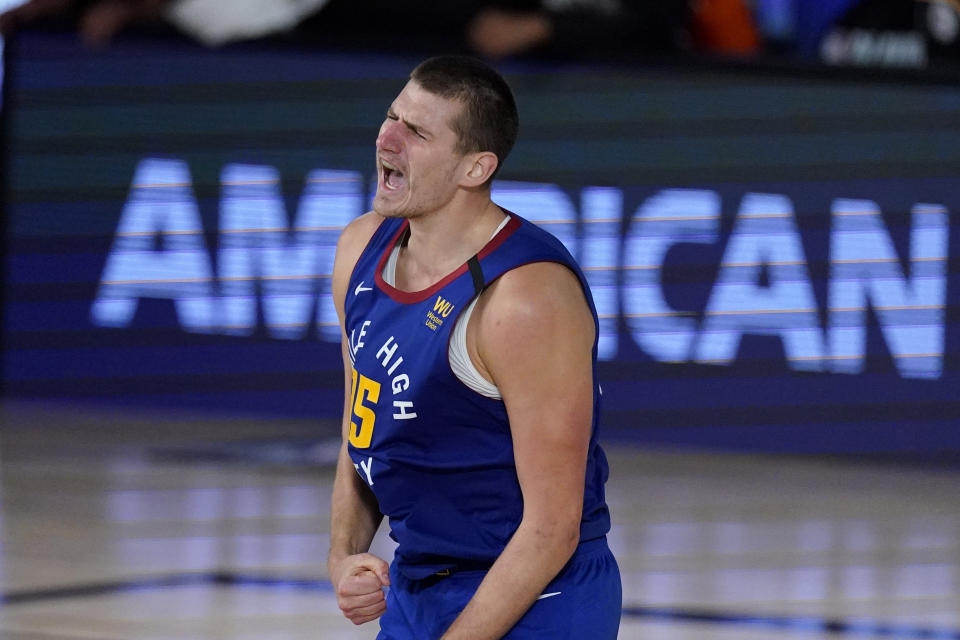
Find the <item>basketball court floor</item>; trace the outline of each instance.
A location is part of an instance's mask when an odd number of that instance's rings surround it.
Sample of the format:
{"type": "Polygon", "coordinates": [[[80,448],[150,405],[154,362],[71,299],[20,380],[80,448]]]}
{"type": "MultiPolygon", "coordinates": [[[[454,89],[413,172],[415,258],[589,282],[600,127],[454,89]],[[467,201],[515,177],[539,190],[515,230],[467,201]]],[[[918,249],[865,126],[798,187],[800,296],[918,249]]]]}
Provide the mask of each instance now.
{"type": "MultiPolygon", "coordinates": [[[[3,407],[0,439],[0,640],[356,640],[376,637],[376,625],[354,627],[340,616],[325,572],[332,463],[336,448],[332,426],[305,422],[178,418],[19,404],[3,407]]],[[[609,539],[623,572],[624,604],[621,639],[720,640],[879,638],[960,639],[960,468],[850,459],[653,451],[628,443],[608,443],[612,474],[607,491],[615,523],[609,539]]],[[[374,548],[389,557],[391,544],[381,531],[374,548]]]]}

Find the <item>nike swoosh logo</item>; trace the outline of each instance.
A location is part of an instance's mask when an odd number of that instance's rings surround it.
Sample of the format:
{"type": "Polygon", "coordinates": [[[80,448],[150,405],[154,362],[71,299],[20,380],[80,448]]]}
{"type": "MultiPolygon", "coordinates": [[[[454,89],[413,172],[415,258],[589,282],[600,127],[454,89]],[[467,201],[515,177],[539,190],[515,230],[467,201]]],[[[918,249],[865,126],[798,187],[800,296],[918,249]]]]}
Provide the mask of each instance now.
{"type": "Polygon", "coordinates": [[[552,592],[550,593],[545,593],[541,595],[536,600],[540,600],[559,595],[563,592],[552,592]]]}
{"type": "Polygon", "coordinates": [[[364,287],[364,281],[361,281],[358,285],[355,290],[355,295],[359,295],[359,293],[366,291],[372,291],[372,287],[364,287]]]}

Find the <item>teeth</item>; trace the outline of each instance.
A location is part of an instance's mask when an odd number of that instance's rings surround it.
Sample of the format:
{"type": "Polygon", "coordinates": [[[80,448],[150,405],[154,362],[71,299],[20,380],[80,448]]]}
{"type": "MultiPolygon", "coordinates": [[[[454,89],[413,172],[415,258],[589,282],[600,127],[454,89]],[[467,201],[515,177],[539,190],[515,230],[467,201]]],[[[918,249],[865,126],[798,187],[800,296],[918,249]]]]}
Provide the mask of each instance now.
{"type": "Polygon", "coordinates": [[[383,178],[385,187],[390,190],[396,190],[400,186],[394,182],[400,179],[403,177],[403,173],[394,165],[381,159],[381,166],[383,170],[383,178]]]}

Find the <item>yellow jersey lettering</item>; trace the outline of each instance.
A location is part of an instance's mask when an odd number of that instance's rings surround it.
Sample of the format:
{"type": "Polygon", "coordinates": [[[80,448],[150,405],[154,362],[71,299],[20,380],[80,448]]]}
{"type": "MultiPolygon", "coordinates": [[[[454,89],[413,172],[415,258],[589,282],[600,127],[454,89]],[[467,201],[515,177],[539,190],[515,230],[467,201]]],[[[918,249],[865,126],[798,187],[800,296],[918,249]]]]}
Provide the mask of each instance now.
{"type": "Polygon", "coordinates": [[[375,406],[379,400],[381,384],[359,373],[354,369],[352,373],[352,408],[353,416],[361,421],[359,426],[352,419],[350,425],[349,442],[356,448],[362,449],[370,447],[376,416],[373,409],[365,404],[367,400],[375,406]]]}
{"type": "Polygon", "coordinates": [[[447,301],[440,296],[439,295],[434,305],[433,311],[438,313],[444,318],[448,317],[454,307],[451,303],[447,301]]]}
{"type": "Polygon", "coordinates": [[[434,304],[433,310],[427,310],[425,325],[432,330],[436,331],[438,327],[442,325],[444,321],[451,313],[454,307],[450,302],[445,300],[442,296],[438,296],[434,304]]]}

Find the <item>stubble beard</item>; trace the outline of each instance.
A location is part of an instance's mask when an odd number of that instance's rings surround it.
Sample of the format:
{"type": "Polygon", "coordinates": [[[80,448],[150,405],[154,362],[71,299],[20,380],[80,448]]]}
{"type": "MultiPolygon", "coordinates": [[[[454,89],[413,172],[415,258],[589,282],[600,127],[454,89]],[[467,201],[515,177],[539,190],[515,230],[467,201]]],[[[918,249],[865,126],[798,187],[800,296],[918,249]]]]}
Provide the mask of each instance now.
{"type": "Polygon", "coordinates": [[[387,206],[383,206],[383,203],[378,202],[379,198],[376,195],[373,201],[373,208],[376,213],[383,217],[388,218],[411,219],[418,217],[421,213],[402,204],[396,207],[387,206]]]}
{"type": "MultiPolygon", "coordinates": [[[[431,197],[425,199],[421,197],[419,203],[413,200],[411,191],[407,191],[408,199],[391,206],[388,198],[382,198],[381,187],[379,186],[373,201],[373,208],[376,213],[386,218],[395,218],[411,220],[428,215],[445,207],[452,198],[453,194],[439,193],[435,190],[429,193],[431,197]]],[[[409,184],[406,189],[410,189],[409,184]]]]}

